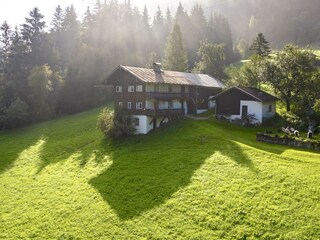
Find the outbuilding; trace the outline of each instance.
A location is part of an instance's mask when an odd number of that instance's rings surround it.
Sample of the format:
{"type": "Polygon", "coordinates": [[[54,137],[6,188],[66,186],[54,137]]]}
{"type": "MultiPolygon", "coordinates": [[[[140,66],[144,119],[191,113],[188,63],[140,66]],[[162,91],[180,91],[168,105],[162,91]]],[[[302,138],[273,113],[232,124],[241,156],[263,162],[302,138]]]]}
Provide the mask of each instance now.
{"type": "Polygon", "coordinates": [[[254,123],[263,123],[265,120],[274,116],[276,112],[276,101],[279,99],[259,89],[251,87],[238,87],[233,87],[214,96],[209,100],[215,100],[216,108],[216,116],[223,116],[231,120],[240,119],[246,116],[251,115],[254,119],[254,123]]]}

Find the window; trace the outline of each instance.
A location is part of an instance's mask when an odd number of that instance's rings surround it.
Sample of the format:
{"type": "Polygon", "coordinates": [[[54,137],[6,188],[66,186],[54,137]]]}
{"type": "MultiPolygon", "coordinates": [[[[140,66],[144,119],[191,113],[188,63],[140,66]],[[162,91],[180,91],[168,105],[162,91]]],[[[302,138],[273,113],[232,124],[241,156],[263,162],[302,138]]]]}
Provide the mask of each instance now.
{"type": "Polygon", "coordinates": [[[268,111],[271,112],[272,112],[272,105],[270,104],[268,108],[268,111]]]}
{"type": "Polygon", "coordinates": [[[128,92],[134,92],[134,86],[128,86],[128,92]]]}
{"type": "Polygon", "coordinates": [[[242,117],[249,115],[248,114],[248,106],[246,105],[242,105],[242,117]]]}
{"type": "Polygon", "coordinates": [[[169,109],[173,109],[174,107],[174,105],[172,101],[169,101],[168,103],[168,107],[169,109]]]}
{"type": "Polygon", "coordinates": [[[127,105],[127,109],[131,109],[131,102],[128,102],[127,105]]]}
{"type": "Polygon", "coordinates": [[[136,105],[136,109],[142,109],[143,107],[143,106],[142,102],[137,102],[136,105]]]}
{"type": "Polygon", "coordinates": [[[121,108],[122,108],[123,104],[122,102],[118,102],[118,107],[121,108]]]}
{"type": "Polygon", "coordinates": [[[159,92],[159,85],[154,85],[154,92],[159,92]]]}
{"type": "Polygon", "coordinates": [[[122,92],[122,86],[116,86],[116,91],[117,93],[122,92]]]}
{"type": "Polygon", "coordinates": [[[136,92],[142,92],[143,90],[143,86],[141,85],[137,85],[136,88],[136,92]]]}
{"type": "Polygon", "coordinates": [[[131,124],[134,126],[139,126],[139,118],[131,118],[131,124]]]}
{"type": "Polygon", "coordinates": [[[171,85],[168,86],[168,91],[169,93],[173,92],[173,89],[171,85]]]}

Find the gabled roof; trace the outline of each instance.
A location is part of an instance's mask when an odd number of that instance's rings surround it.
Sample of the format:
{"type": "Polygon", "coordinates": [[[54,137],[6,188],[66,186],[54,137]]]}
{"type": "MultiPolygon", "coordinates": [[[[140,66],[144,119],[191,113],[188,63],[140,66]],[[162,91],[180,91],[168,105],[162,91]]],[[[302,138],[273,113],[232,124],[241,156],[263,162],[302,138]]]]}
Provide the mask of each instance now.
{"type": "Polygon", "coordinates": [[[184,85],[199,86],[208,87],[223,88],[224,84],[220,81],[208,75],[204,74],[186,73],[182,72],[168,71],[156,71],[153,69],[141,68],[128,66],[124,66],[120,65],[107,77],[107,81],[112,78],[113,74],[120,69],[121,69],[133,75],[138,79],[143,82],[148,83],[159,83],[184,85]]]}
{"type": "Polygon", "coordinates": [[[224,95],[228,92],[232,90],[235,90],[240,91],[250,96],[260,102],[271,102],[279,100],[278,98],[263,91],[253,87],[245,87],[235,86],[237,87],[233,87],[214,96],[215,97],[209,98],[212,100],[216,99],[224,95]]]}

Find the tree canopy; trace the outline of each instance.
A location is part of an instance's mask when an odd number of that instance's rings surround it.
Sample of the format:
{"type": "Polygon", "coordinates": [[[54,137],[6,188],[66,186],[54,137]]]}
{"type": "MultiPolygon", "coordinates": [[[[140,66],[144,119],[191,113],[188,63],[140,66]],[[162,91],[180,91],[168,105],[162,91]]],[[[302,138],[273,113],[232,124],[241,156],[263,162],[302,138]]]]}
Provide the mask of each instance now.
{"type": "Polygon", "coordinates": [[[267,41],[262,33],[258,33],[257,37],[254,40],[251,45],[249,49],[259,56],[264,57],[268,56],[271,52],[269,45],[269,42],[267,41]]]}
{"type": "Polygon", "coordinates": [[[186,50],[184,46],[183,38],[181,33],[180,26],[176,23],[173,29],[168,38],[165,49],[163,63],[163,68],[167,70],[179,71],[183,72],[187,71],[188,67],[188,62],[186,50]]]}

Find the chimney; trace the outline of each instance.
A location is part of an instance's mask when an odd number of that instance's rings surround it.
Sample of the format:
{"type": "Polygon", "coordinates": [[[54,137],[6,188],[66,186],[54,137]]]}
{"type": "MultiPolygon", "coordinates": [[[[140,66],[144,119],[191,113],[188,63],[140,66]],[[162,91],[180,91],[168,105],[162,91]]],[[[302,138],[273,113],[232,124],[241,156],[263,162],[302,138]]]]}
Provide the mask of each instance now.
{"type": "Polygon", "coordinates": [[[162,69],[162,67],[161,63],[157,62],[154,62],[153,65],[153,70],[156,72],[161,73],[162,71],[161,67],[162,69]]]}

